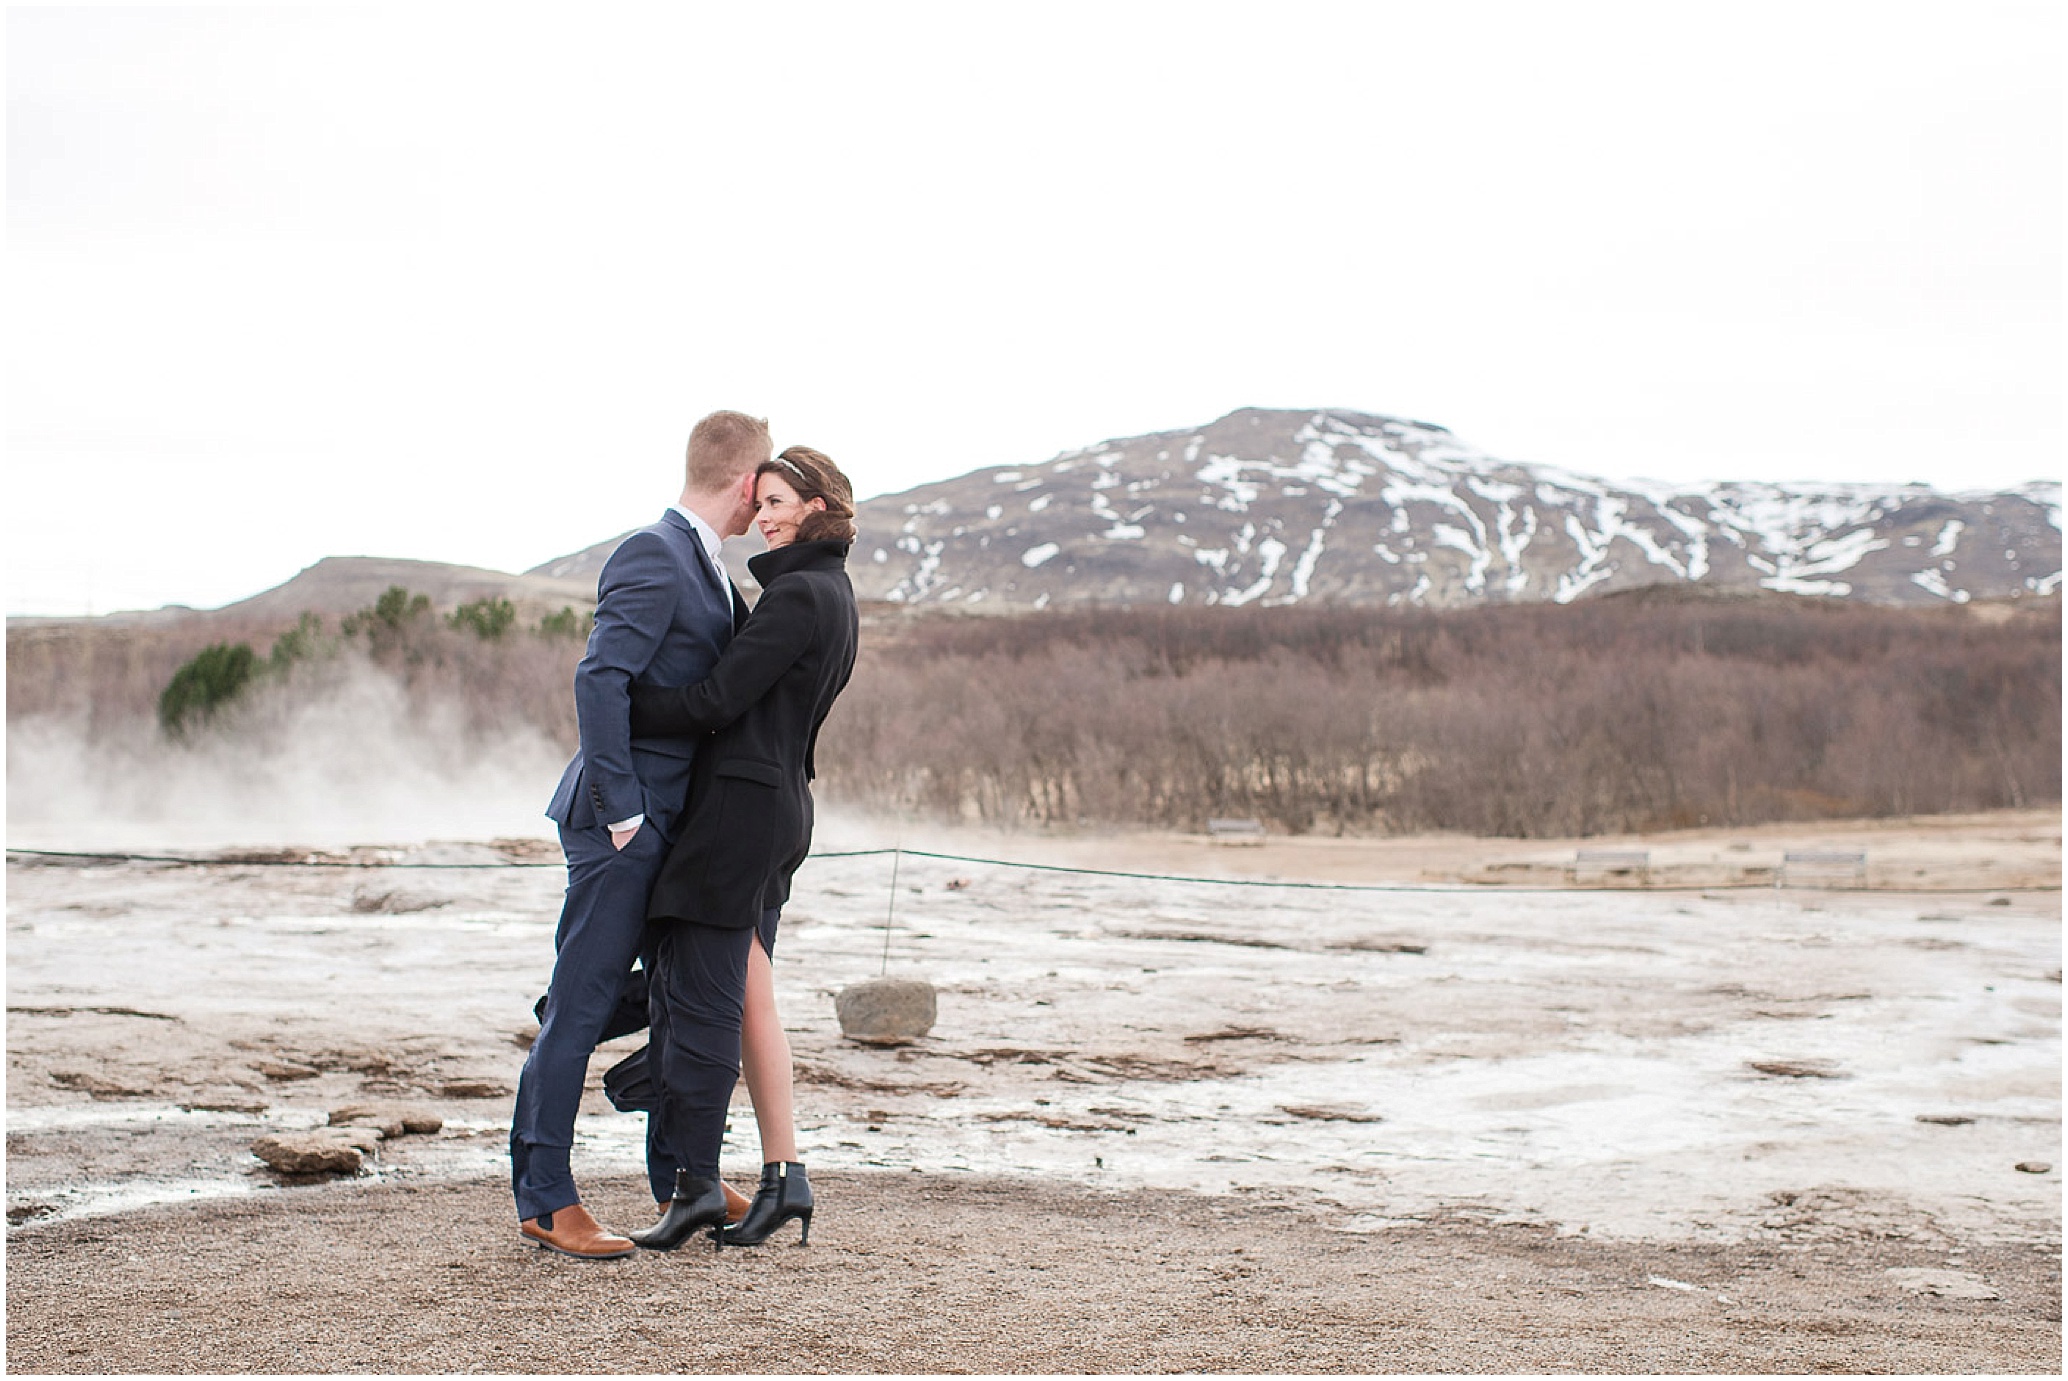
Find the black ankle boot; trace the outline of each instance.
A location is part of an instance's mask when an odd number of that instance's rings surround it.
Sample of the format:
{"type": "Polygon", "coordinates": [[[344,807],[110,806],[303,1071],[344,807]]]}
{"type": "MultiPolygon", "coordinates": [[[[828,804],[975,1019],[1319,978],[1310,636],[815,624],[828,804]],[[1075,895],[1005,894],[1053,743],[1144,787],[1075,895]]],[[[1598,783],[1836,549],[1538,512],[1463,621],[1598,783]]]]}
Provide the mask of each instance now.
{"type": "MultiPolygon", "coordinates": [[[[661,1219],[650,1228],[627,1234],[641,1248],[659,1251],[673,1250],[701,1227],[723,1228],[726,1216],[726,1204],[721,1181],[714,1177],[697,1177],[678,1169],[673,1194],[661,1219]]],[[[714,1246],[718,1245],[719,1233],[713,1230],[714,1246]]]]}
{"type": "Polygon", "coordinates": [[[808,1245],[809,1226],[813,1211],[813,1197],[803,1163],[779,1162],[764,1165],[758,1192],[744,1219],[721,1233],[722,1241],[729,1245],[758,1245],[783,1223],[792,1219],[801,1220],[800,1246],[808,1245]]]}

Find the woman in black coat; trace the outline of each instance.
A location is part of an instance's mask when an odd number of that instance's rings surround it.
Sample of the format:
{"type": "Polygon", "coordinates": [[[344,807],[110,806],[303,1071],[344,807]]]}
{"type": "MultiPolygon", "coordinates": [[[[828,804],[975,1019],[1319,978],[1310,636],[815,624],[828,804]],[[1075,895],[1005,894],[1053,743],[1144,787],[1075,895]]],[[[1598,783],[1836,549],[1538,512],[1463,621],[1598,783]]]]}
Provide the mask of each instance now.
{"type": "Polygon", "coordinates": [[[851,486],[830,459],[808,447],[791,447],[759,468],[755,519],[771,549],[748,562],[764,593],[708,678],[690,687],[633,687],[633,732],[640,735],[710,735],[697,749],[682,827],[654,887],[648,913],[655,940],[650,990],[650,1064],[660,1091],[658,1117],[666,1141],[684,1163],[663,1220],[633,1239],[650,1248],[672,1248],[701,1225],[722,1223],[724,1199],[716,1174],[725,1110],[743,1055],[762,1139],[763,1184],[744,1221],[723,1232],[723,1241],[751,1246],[789,1218],[801,1219],[807,1241],[812,1203],[789,1112],[790,1065],[787,1042],[775,1017],[771,960],[778,916],[809,847],[814,816],[809,788],[819,730],[853,669],[858,639],[857,610],[844,562],[854,535],[851,486]]]}

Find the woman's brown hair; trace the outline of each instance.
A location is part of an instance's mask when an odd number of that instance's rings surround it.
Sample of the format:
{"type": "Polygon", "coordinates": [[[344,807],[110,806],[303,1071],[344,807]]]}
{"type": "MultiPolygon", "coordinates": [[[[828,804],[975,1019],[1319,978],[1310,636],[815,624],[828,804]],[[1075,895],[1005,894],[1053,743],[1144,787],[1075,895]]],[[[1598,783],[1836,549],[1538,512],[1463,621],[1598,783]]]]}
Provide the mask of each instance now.
{"type": "Polygon", "coordinates": [[[807,446],[792,446],[757,467],[756,475],[771,474],[781,476],[807,505],[814,498],[824,501],[825,511],[813,510],[805,514],[797,529],[797,541],[852,541],[856,534],[851,483],[827,455],[807,446]]]}

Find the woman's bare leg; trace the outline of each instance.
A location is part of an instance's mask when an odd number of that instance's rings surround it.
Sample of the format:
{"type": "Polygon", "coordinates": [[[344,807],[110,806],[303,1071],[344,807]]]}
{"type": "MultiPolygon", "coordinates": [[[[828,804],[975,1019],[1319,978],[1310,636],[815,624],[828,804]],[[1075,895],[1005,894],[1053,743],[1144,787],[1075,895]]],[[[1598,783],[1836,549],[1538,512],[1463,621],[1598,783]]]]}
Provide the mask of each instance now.
{"type": "Polygon", "coordinates": [[[750,948],[742,1032],[742,1068],[756,1118],[763,1164],[798,1161],[793,1109],[793,1072],[790,1046],[776,1010],[771,961],[758,937],[750,948]]]}

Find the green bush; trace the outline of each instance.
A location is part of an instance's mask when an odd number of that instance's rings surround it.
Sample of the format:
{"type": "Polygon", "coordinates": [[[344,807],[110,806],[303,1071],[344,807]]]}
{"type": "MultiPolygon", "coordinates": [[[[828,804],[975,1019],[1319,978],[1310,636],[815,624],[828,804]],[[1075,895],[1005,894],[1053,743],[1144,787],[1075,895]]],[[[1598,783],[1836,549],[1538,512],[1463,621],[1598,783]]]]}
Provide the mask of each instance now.
{"type": "Polygon", "coordinates": [[[371,607],[345,617],[341,623],[341,630],[347,638],[363,632],[372,635],[399,633],[406,625],[429,614],[431,607],[429,597],[423,594],[412,595],[404,586],[392,585],[384,592],[371,607]]]}
{"type": "Polygon", "coordinates": [[[278,636],[272,646],[268,659],[268,667],[272,672],[281,673],[298,661],[306,660],[316,655],[321,647],[322,619],[312,612],[304,611],[295,627],[278,636]]]}
{"type": "Polygon", "coordinates": [[[249,643],[240,642],[235,644],[217,643],[203,649],[176,671],[159,698],[158,714],[161,727],[170,737],[183,737],[193,724],[212,719],[220,709],[235,700],[251,681],[259,661],[249,643]]]}
{"type": "Polygon", "coordinates": [[[541,617],[534,632],[542,638],[566,638],[572,640],[586,638],[589,629],[593,624],[593,614],[578,614],[569,606],[563,606],[563,610],[541,617]]]}
{"type": "Polygon", "coordinates": [[[456,630],[470,630],[483,640],[492,641],[500,639],[516,621],[516,608],[508,598],[495,597],[483,599],[459,606],[447,618],[448,625],[456,630]]]}

